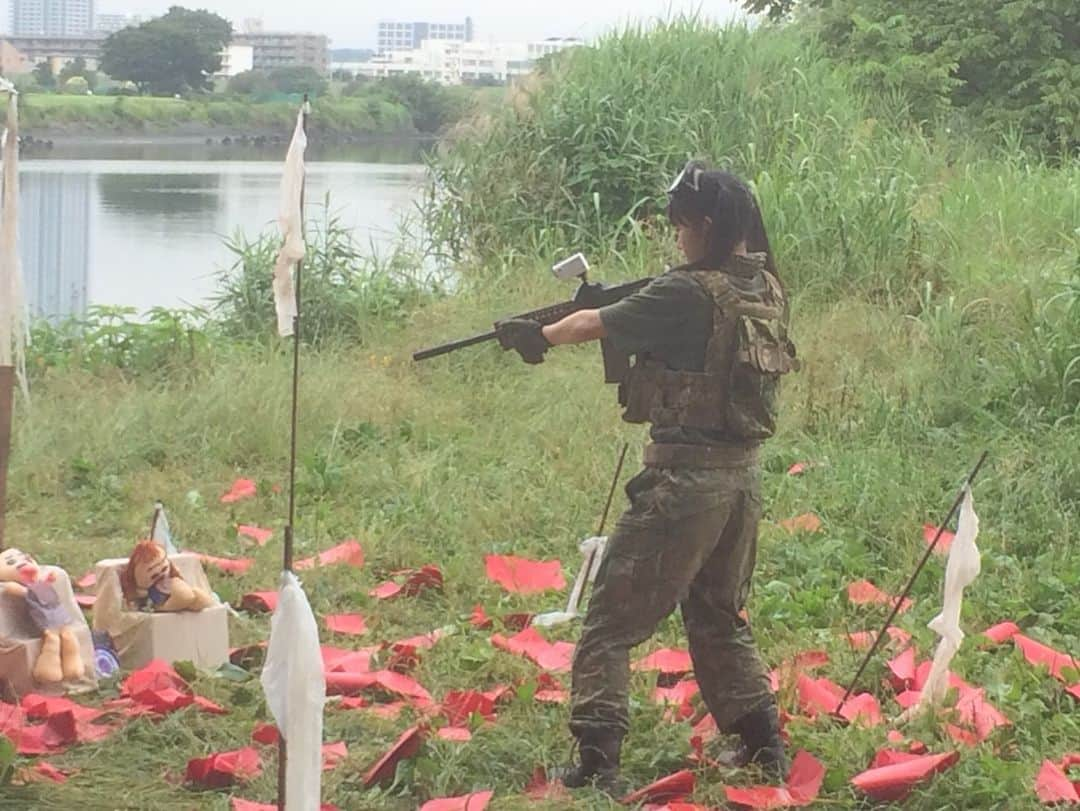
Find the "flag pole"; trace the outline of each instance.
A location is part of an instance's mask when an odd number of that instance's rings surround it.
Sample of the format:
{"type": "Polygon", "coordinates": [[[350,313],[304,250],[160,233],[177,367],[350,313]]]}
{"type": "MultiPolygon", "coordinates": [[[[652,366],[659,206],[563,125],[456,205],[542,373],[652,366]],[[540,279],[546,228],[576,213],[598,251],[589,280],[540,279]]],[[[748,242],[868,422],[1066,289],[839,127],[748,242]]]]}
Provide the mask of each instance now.
{"type": "Polygon", "coordinates": [[[0,551],[6,548],[5,537],[6,515],[6,497],[14,402],[14,392],[15,370],[13,365],[0,366],[0,551]]]}
{"type": "Polygon", "coordinates": [[[938,524],[936,533],[900,596],[896,600],[890,613],[834,712],[838,714],[854,691],[860,678],[873,657],[904,602],[908,597],[918,577],[929,560],[942,536],[946,527],[960,508],[965,494],[972,486],[988,456],[989,451],[984,451],[968,477],[944,520],[938,524]]]}
{"type": "MultiPolygon", "coordinates": [[[[283,572],[293,572],[296,493],[296,475],[301,329],[301,288],[303,261],[302,257],[297,260],[293,281],[295,296],[295,314],[293,318],[293,356],[291,389],[290,440],[288,521],[284,531],[283,572]]],[[[277,806],[280,811],[285,811],[287,787],[287,744],[283,731],[279,729],[278,741],[277,806]]],[[[301,237],[305,237],[305,204],[306,166],[300,188],[300,227],[301,237]]],[[[306,139],[309,108],[309,95],[304,93],[301,111],[303,131],[306,139]]]]}

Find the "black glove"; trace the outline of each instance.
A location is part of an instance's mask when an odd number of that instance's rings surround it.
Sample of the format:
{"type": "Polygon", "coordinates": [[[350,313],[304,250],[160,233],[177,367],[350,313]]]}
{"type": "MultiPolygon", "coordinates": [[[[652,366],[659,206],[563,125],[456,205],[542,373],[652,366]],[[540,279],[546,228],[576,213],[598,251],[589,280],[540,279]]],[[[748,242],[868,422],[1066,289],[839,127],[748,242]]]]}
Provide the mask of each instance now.
{"type": "Polygon", "coordinates": [[[531,364],[538,364],[542,362],[544,354],[552,345],[543,335],[542,326],[539,322],[529,319],[514,318],[500,322],[495,325],[496,336],[501,346],[506,350],[512,349],[516,350],[525,362],[531,364]]]}

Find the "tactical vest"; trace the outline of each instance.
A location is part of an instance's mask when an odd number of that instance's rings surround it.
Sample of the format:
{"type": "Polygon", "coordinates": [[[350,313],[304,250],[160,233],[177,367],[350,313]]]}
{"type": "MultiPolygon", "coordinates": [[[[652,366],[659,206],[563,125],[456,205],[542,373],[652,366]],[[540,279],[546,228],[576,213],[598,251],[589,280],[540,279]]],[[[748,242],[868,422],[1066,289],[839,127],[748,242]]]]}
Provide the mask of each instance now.
{"type": "Polygon", "coordinates": [[[713,303],[713,330],[706,349],[704,368],[701,372],[675,370],[657,358],[639,354],[619,390],[619,403],[626,408],[622,419],[634,423],[649,422],[660,428],[680,426],[720,432],[734,442],[756,442],[774,435],[780,377],[799,368],[795,348],[787,334],[787,303],[780,281],[765,269],[765,254],[754,254],[748,257],[733,257],[728,269],[701,271],[671,271],[692,278],[707,292],[713,303]]]}

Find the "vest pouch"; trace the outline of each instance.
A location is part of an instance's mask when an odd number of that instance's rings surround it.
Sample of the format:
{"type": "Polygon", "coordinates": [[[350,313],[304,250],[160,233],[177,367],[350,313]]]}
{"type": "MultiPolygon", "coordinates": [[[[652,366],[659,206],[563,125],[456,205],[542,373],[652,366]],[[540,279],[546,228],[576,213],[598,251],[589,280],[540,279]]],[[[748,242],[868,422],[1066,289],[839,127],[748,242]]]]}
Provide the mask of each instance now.
{"type": "Polygon", "coordinates": [[[650,370],[639,365],[635,365],[627,373],[624,382],[619,384],[618,390],[619,404],[625,409],[622,418],[626,422],[638,424],[647,422],[655,400],[655,386],[654,375],[650,370]]]}
{"type": "Polygon", "coordinates": [[[727,415],[728,429],[734,437],[745,440],[764,440],[775,434],[780,378],[795,368],[794,346],[787,340],[780,322],[745,315],[739,317],[736,327],[736,348],[729,381],[727,415]]]}

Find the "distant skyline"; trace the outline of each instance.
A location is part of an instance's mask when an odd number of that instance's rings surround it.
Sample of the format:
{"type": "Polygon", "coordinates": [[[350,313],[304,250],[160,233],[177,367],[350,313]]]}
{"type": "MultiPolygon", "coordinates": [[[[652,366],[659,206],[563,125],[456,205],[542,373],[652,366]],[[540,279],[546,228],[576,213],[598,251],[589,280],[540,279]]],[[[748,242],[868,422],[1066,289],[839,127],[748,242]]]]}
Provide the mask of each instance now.
{"type": "MultiPolygon", "coordinates": [[[[340,0],[308,0],[301,4],[284,0],[265,0],[257,5],[245,0],[192,0],[188,2],[168,0],[96,0],[96,12],[107,14],[123,13],[157,17],[173,5],[208,9],[230,19],[239,27],[245,17],[262,17],[268,30],[295,30],[326,34],[331,38],[333,47],[375,47],[376,25],[380,19],[411,21],[457,21],[471,15],[476,26],[476,38],[480,40],[521,40],[554,36],[573,36],[589,38],[631,21],[649,21],[674,15],[696,13],[715,20],[726,20],[739,13],[739,4],[725,0],[589,0],[546,0],[525,10],[492,0],[461,0],[452,4],[441,0],[406,0],[393,4],[390,14],[365,8],[344,10],[340,0]]],[[[2,0],[2,31],[10,32],[10,0],[2,0]]]]}

